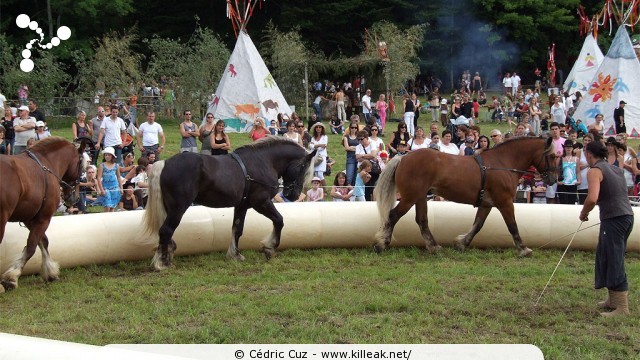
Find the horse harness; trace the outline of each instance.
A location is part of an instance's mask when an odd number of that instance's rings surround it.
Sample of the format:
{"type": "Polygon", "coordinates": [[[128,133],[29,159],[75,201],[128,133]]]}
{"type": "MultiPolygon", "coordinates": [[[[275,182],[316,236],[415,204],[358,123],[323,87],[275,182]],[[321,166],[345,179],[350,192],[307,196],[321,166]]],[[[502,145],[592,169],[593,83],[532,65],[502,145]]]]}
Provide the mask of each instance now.
{"type": "MultiPolygon", "coordinates": [[[[485,190],[486,174],[486,170],[493,170],[508,171],[522,174],[531,173],[535,173],[528,170],[521,170],[513,168],[496,168],[488,167],[483,164],[482,158],[480,154],[474,155],[474,159],[475,159],[480,168],[481,176],[481,185],[476,202],[473,207],[480,207],[481,204],[484,198],[485,190]]],[[[548,160],[545,155],[545,162],[548,170],[548,160]]]]}
{"type": "MultiPolygon", "coordinates": [[[[44,195],[40,209],[46,201],[47,197],[48,179],[47,172],[51,174],[59,180],[59,184],[65,187],[70,188],[74,187],[63,180],[56,174],[50,169],[44,165],[42,163],[36,155],[30,150],[26,150],[27,155],[36,162],[43,172],[44,182],[44,195]]],[[[77,179],[76,184],[80,183],[77,179]]]]}
{"type": "Polygon", "coordinates": [[[273,188],[277,190],[278,186],[275,186],[263,183],[252,178],[248,173],[245,165],[241,158],[234,151],[229,154],[238,163],[242,170],[244,179],[245,179],[245,183],[242,200],[243,202],[247,200],[249,194],[251,182],[255,182],[268,187],[269,188],[273,188]]]}

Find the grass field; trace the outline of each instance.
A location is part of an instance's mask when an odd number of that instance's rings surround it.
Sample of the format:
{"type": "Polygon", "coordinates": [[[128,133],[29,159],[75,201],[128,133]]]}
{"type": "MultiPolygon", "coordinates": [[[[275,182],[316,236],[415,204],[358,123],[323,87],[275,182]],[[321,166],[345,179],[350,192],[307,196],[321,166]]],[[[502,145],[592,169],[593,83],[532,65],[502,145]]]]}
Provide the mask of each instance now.
{"type": "MultiPolygon", "coordinates": [[[[148,261],[63,269],[61,281],[46,285],[38,276],[22,277],[19,289],[0,295],[0,303],[4,316],[0,316],[0,328],[4,332],[100,345],[112,343],[530,343],[539,346],[548,359],[640,359],[640,327],[636,285],[640,275],[640,261],[637,254],[629,254],[627,272],[631,284],[630,299],[631,317],[607,320],[599,316],[595,304],[605,296],[605,292],[593,290],[593,252],[569,251],[539,305],[534,304],[562,254],[556,250],[537,250],[533,258],[518,258],[514,250],[470,250],[462,253],[446,248],[435,256],[415,248],[392,248],[380,256],[369,250],[287,250],[268,263],[258,252],[245,251],[246,261],[242,263],[226,261],[222,253],[176,258],[176,267],[161,273],[152,271],[148,261]]],[[[168,138],[166,156],[178,153],[178,120],[160,119],[168,138]]],[[[329,154],[337,160],[336,170],[343,169],[345,158],[339,136],[330,135],[329,154]]],[[[69,120],[51,119],[52,133],[71,138],[69,120]]],[[[250,142],[246,134],[230,134],[233,148],[250,142]]],[[[484,133],[488,133],[496,124],[481,124],[484,133]]],[[[352,231],[357,231],[357,216],[352,231]]]]}

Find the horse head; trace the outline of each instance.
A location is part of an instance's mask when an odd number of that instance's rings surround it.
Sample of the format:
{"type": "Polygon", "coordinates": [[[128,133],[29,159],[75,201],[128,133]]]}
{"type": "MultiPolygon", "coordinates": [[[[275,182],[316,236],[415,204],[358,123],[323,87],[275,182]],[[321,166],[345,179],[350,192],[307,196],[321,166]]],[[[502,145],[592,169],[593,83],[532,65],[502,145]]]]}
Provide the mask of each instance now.
{"type": "Polygon", "coordinates": [[[554,184],[557,180],[558,175],[557,170],[557,157],[555,153],[555,149],[552,142],[552,138],[548,138],[545,143],[545,145],[541,155],[537,157],[537,163],[533,164],[541,175],[544,182],[548,185],[554,184]]]}
{"type": "Polygon", "coordinates": [[[298,199],[303,188],[304,184],[308,184],[313,176],[314,167],[311,165],[316,155],[317,149],[315,149],[310,153],[305,155],[302,159],[293,162],[288,166],[283,175],[283,196],[292,202],[298,199]]]}
{"type": "Polygon", "coordinates": [[[90,162],[90,157],[85,151],[86,145],[86,141],[83,139],[80,144],[73,144],[68,147],[68,154],[70,161],[68,161],[66,169],[61,178],[61,183],[63,198],[63,200],[66,206],[70,206],[77,203],[80,199],[79,186],[81,176],[90,162]]]}

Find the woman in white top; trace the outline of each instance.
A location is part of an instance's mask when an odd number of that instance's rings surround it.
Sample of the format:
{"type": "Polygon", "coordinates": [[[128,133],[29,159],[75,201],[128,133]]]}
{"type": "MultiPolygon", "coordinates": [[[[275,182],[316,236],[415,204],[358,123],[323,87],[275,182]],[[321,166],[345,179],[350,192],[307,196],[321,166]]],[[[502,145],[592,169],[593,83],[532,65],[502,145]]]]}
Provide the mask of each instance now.
{"type": "Polygon", "coordinates": [[[431,142],[431,140],[427,138],[425,138],[424,129],[420,126],[418,126],[415,131],[415,137],[413,138],[409,141],[409,149],[410,151],[414,151],[419,149],[428,148],[431,142]]]}
{"type": "Polygon", "coordinates": [[[302,137],[299,133],[295,131],[296,129],[295,124],[296,124],[295,120],[289,120],[287,123],[286,128],[287,126],[287,131],[283,136],[290,141],[298,143],[301,146],[303,146],[302,141],[302,137]]]}
{"type": "Polygon", "coordinates": [[[459,155],[460,150],[459,149],[454,143],[451,143],[452,138],[452,134],[450,130],[445,130],[442,132],[441,141],[439,145],[441,153],[442,152],[453,155],[459,155]]]}
{"type": "Polygon", "coordinates": [[[324,172],[326,171],[327,161],[327,149],[328,139],[325,128],[324,124],[318,122],[313,125],[310,130],[311,134],[311,139],[309,143],[309,150],[312,151],[315,149],[317,149],[316,157],[322,157],[322,162],[318,163],[314,168],[314,176],[320,179],[321,186],[324,188],[326,186],[326,182],[324,178],[324,172]]]}
{"type": "Polygon", "coordinates": [[[375,125],[371,126],[369,130],[370,130],[369,140],[371,147],[377,151],[381,151],[385,149],[385,147],[384,143],[382,139],[378,137],[378,135],[380,131],[378,125],[375,125]]]}

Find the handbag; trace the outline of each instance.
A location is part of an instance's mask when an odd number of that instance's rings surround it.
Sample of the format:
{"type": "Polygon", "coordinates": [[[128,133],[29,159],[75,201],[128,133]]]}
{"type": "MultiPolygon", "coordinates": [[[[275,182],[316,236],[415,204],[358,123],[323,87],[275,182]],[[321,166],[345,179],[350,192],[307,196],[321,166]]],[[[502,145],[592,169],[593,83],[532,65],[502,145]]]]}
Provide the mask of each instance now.
{"type": "MultiPolygon", "coordinates": [[[[372,159],[368,160],[370,161],[372,167],[370,173],[376,175],[377,175],[381,174],[382,170],[382,169],[379,162],[378,163],[378,159],[372,159]]],[[[363,147],[365,154],[367,154],[367,152],[365,148],[363,147]]]]}

